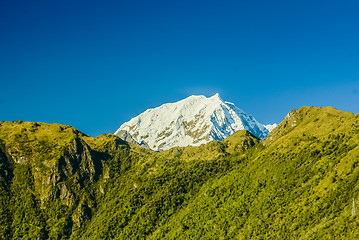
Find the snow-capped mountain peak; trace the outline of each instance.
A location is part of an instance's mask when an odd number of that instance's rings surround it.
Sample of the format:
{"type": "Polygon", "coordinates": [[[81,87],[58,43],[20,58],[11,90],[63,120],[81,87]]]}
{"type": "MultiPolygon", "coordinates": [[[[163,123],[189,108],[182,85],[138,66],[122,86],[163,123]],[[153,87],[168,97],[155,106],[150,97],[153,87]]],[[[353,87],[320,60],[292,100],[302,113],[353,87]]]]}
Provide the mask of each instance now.
{"type": "Polygon", "coordinates": [[[166,150],[175,146],[185,146],[192,145],[196,146],[214,140],[222,140],[237,131],[245,129],[249,131],[254,135],[260,138],[266,137],[269,132],[266,127],[255,120],[253,116],[247,114],[238,108],[232,103],[223,101],[218,93],[213,96],[208,98],[202,95],[193,95],[177,102],[164,104],[156,108],[149,109],[125,123],[117,130],[115,134],[127,141],[135,143],[157,151],[166,150]]]}
{"type": "Polygon", "coordinates": [[[270,133],[276,126],[277,128],[277,124],[275,123],[273,124],[265,125],[265,127],[270,133]]]}

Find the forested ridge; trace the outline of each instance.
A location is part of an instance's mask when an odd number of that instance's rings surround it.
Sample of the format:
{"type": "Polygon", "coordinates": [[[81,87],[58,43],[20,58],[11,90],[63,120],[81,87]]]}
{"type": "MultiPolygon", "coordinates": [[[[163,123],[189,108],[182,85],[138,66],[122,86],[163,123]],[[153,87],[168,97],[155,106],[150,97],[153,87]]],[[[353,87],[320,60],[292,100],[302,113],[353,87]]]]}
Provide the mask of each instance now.
{"type": "Polygon", "coordinates": [[[262,141],[245,130],[239,131],[222,141],[214,141],[198,147],[173,148],[162,152],[154,152],[128,143],[111,134],[106,134],[93,138],[67,125],[30,122],[0,122],[0,239],[355,239],[359,237],[359,115],[330,108],[303,107],[290,112],[278,126],[262,141]]]}

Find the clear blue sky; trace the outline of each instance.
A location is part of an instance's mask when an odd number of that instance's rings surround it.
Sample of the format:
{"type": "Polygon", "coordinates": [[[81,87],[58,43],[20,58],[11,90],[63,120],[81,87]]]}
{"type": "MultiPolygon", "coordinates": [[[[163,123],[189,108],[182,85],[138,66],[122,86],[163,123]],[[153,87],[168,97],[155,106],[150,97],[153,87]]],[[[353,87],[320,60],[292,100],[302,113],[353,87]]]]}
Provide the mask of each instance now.
{"type": "Polygon", "coordinates": [[[217,91],[224,100],[232,102],[264,124],[279,123],[290,110],[304,106],[330,106],[355,113],[359,113],[359,1],[334,0],[266,1],[250,1],[168,0],[158,1],[118,0],[114,1],[40,0],[33,1],[1,0],[0,5],[0,120],[12,121],[17,120],[49,122],[57,122],[70,125],[92,136],[115,131],[121,124],[149,108],[180,100],[192,94],[214,95],[217,91]]]}

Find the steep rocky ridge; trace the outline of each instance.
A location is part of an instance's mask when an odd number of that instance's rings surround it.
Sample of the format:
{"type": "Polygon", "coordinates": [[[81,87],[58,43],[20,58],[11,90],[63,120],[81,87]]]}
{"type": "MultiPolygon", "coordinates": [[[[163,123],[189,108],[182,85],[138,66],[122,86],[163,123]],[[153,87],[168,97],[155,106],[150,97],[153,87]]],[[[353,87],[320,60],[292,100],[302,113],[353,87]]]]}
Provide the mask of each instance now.
{"type": "MultiPolygon", "coordinates": [[[[31,203],[44,210],[44,215],[47,211],[52,211],[54,206],[63,206],[59,209],[66,210],[68,216],[62,220],[62,227],[71,229],[74,223],[78,228],[91,216],[92,208],[96,205],[94,200],[85,200],[82,191],[88,191],[99,179],[103,172],[104,162],[108,160],[111,156],[107,150],[98,151],[91,148],[88,143],[92,144],[95,149],[98,141],[104,141],[105,136],[101,136],[96,140],[69,126],[57,124],[51,124],[20,121],[16,122],[0,122],[0,187],[3,186],[1,193],[8,193],[12,198],[14,202],[23,201],[13,193],[27,189],[32,192],[29,197],[33,199],[31,203]],[[8,180],[12,175],[16,175],[12,182],[8,180]]],[[[46,225],[37,226],[39,235],[57,237],[68,235],[72,232],[62,232],[61,225],[51,229],[46,229],[46,225]]],[[[128,145],[119,139],[112,140],[110,136],[112,148],[120,147],[128,145]]],[[[13,231],[12,235],[15,239],[24,233],[13,231]]],[[[39,214],[36,218],[45,216],[39,214]]],[[[56,220],[49,218],[50,222],[56,220]]],[[[108,147],[102,144],[102,148],[108,147]]]]}

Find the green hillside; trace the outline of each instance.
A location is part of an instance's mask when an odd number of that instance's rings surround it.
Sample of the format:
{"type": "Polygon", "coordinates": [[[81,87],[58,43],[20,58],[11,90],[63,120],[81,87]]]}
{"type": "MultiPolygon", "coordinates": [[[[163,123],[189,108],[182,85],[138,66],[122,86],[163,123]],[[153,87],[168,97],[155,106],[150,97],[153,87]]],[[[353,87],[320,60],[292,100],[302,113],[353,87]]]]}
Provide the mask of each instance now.
{"type": "Polygon", "coordinates": [[[359,116],[331,108],[302,107],[291,112],[266,139],[261,141],[246,131],[239,131],[221,142],[216,141],[197,147],[174,148],[161,152],[150,151],[122,141],[111,133],[92,138],[67,125],[26,122],[0,122],[0,239],[359,239],[359,116]],[[356,215],[352,214],[353,198],[356,205],[356,215]]]}

